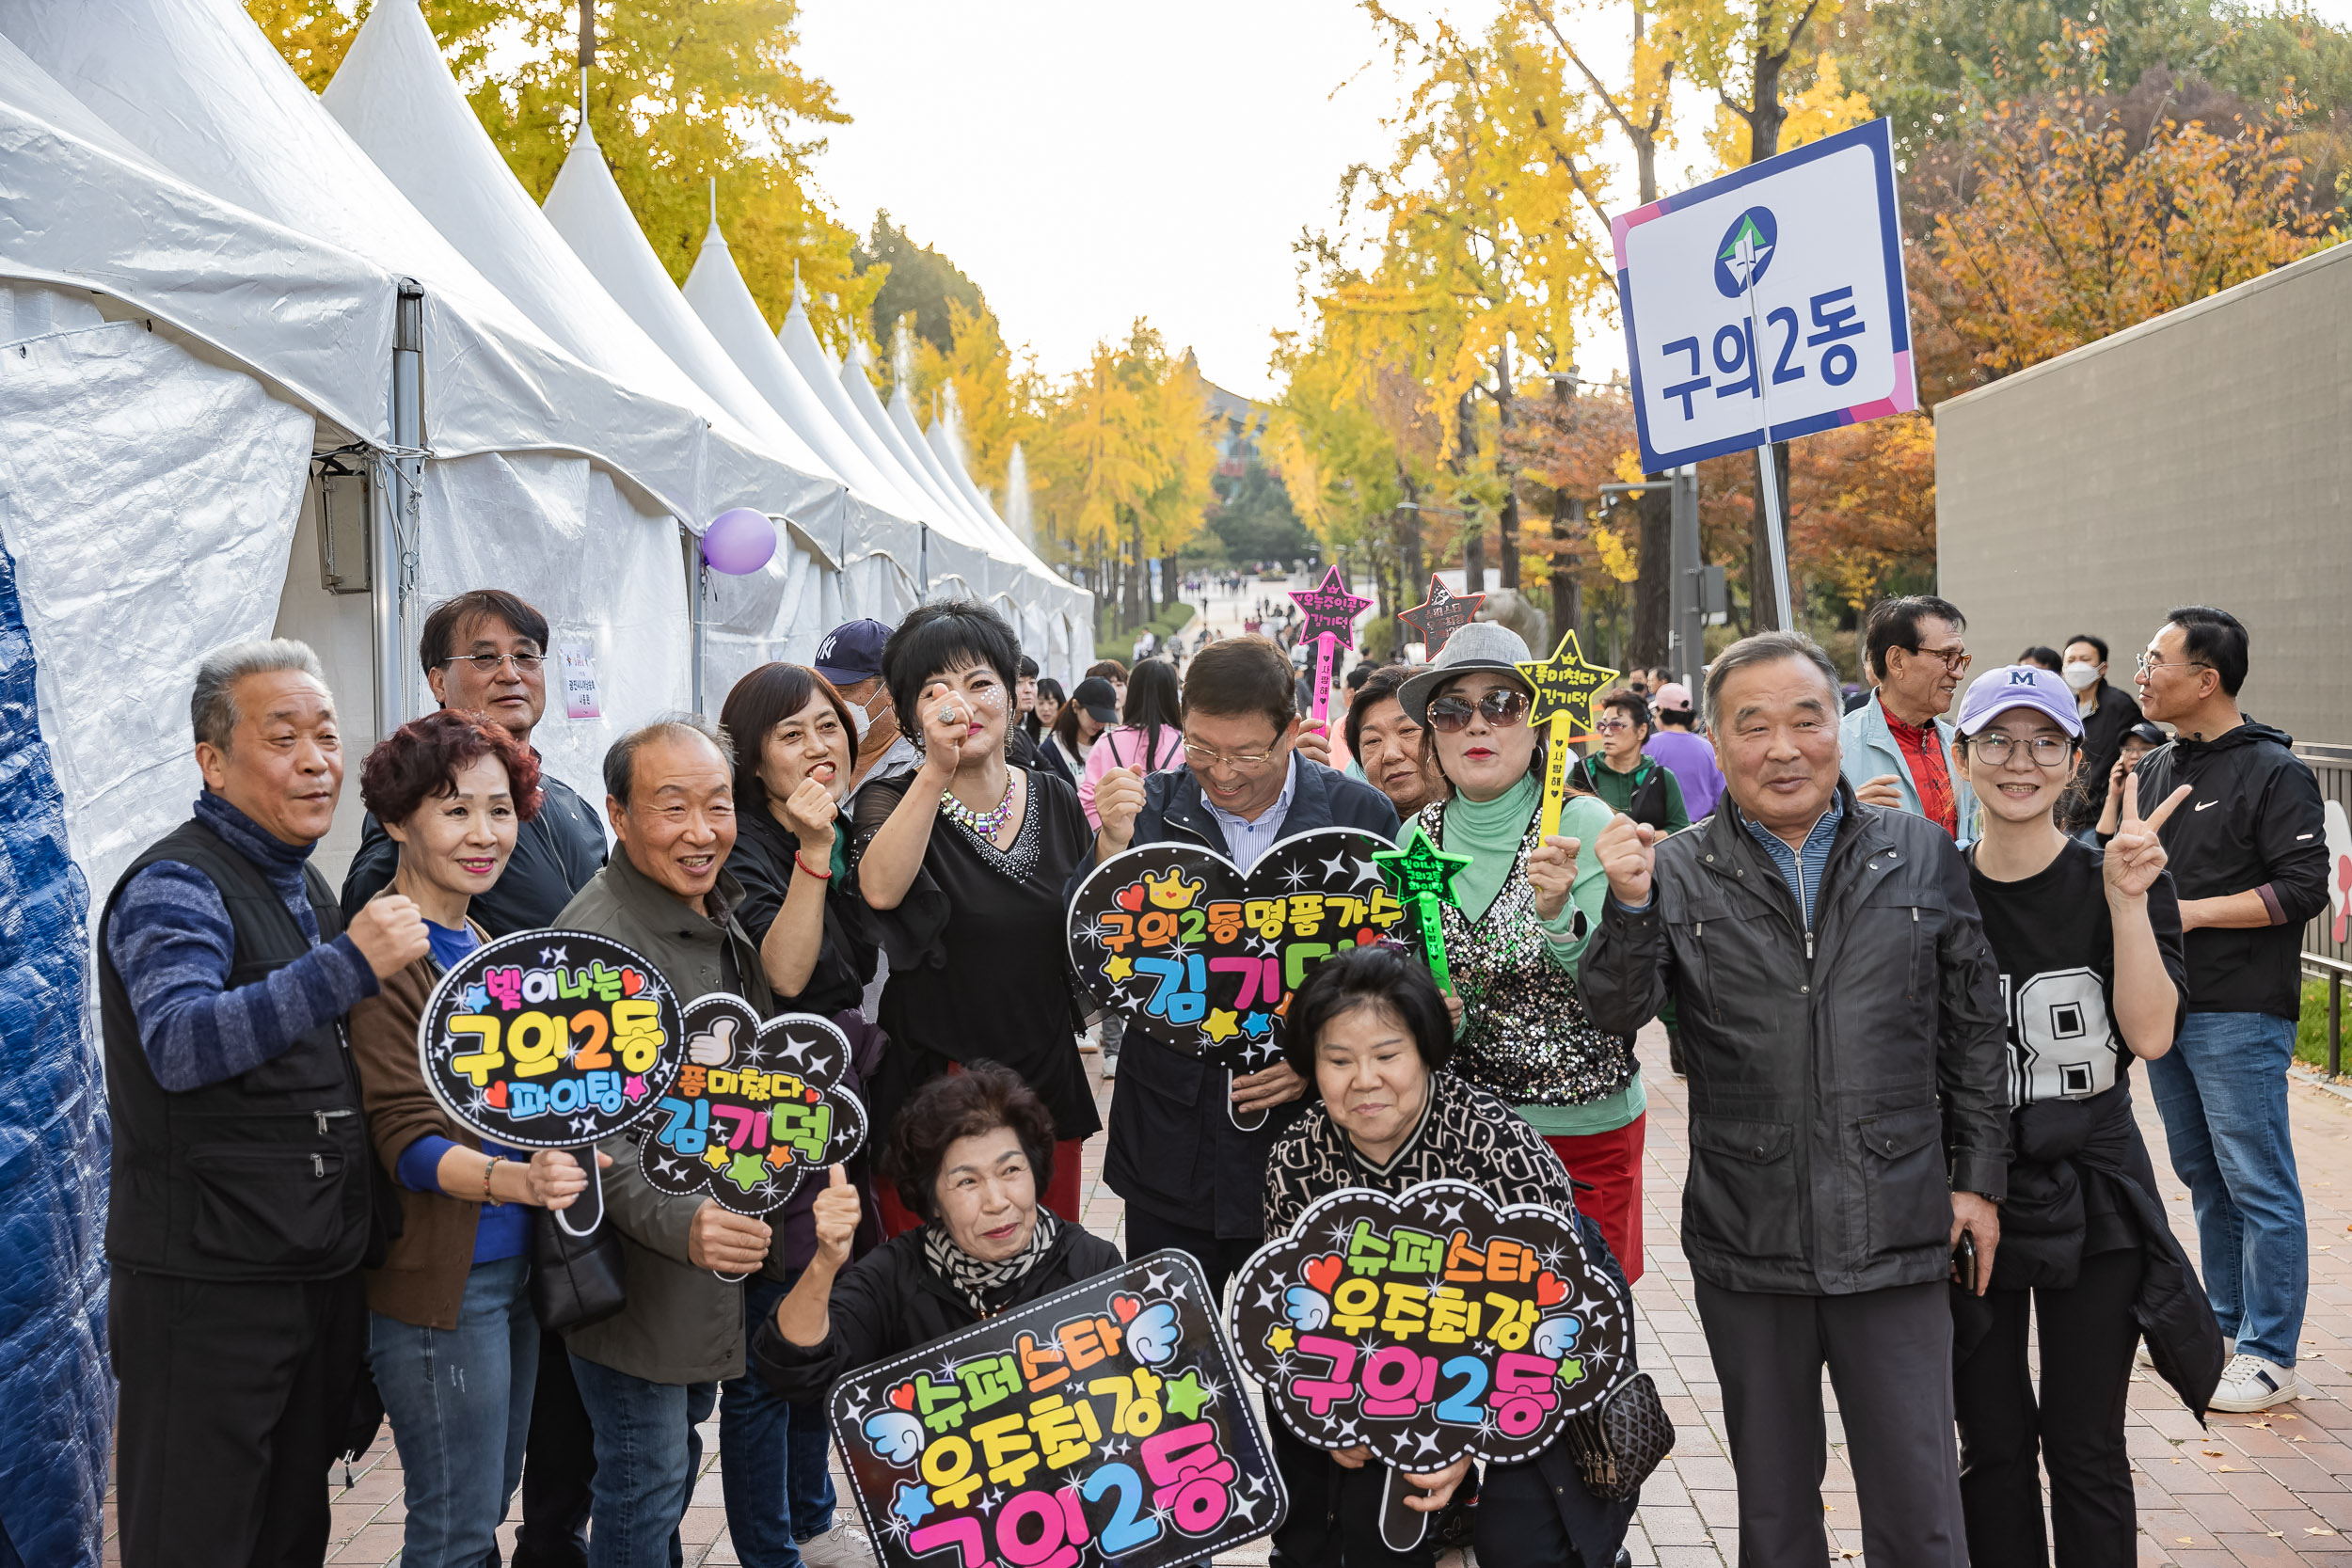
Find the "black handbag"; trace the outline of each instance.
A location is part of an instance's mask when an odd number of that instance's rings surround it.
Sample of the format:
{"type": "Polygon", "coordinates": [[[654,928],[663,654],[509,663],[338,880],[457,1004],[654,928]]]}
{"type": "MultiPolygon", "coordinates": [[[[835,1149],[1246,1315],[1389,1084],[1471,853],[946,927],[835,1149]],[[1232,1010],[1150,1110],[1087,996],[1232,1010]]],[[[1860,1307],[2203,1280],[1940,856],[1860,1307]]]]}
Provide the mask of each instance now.
{"type": "Polygon", "coordinates": [[[1609,1501],[1629,1500],[1672,1449],[1676,1432],[1648,1374],[1637,1371],[1621,1381],[1594,1410],[1569,1420],[1565,1435],[1586,1487],[1597,1498],[1609,1501]]]}
{"type": "Polygon", "coordinates": [[[621,1240],[609,1223],[600,1223],[587,1238],[577,1237],[563,1229],[552,1212],[538,1210],[533,1218],[530,1291],[534,1314],[544,1331],[564,1332],[599,1323],[619,1314],[627,1305],[625,1263],[621,1240]]]}

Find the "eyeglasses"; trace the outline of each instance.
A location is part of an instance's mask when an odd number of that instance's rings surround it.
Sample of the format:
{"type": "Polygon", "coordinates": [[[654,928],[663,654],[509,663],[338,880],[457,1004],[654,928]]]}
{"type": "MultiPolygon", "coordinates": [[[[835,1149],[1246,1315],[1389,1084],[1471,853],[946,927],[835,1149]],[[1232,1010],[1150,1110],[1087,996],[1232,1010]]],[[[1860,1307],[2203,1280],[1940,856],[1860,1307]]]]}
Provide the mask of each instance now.
{"type": "MultiPolygon", "coordinates": [[[[2008,765],[2019,743],[2013,736],[1997,733],[1988,733],[1971,738],[1968,746],[1972,755],[1995,768],[2008,765]]],[[[2046,768],[2061,766],[2073,750],[2074,742],[2062,736],[2036,736],[2026,742],[2034,765],[2046,768]]]]}
{"type": "Polygon", "coordinates": [[[2140,675],[2148,676],[2166,669],[2211,669],[2215,667],[2202,661],[2192,660],[2171,661],[2143,653],[2137,657],[2136,669],[2140,675]]]}
{"type": "Polygon", "coordinates": [[[1613,734],[1629,730],[1634,727],[1630,721],[1623,719],[1598,721],[1592,727],[1598,734],[1613,734]]]}
{"type": "Polygon", "coordinates": [[[532,653],[516,653],[509,655],[478,653],[453,657],[440,661],[445,665],[469,664],[476,673],[486,675],[495,673],[504,665],[511,663],[516,673],[526,676],[538,673],[545,661],[542,655],[532,653]]]}
{"type": "Polygon", "coordinates": [[[1961,644],[1943,648],[1915,648],[1904,650],[1915,657],[1940,660],[1950,674],[1956,676],[1965,673],[1973,662],[1973,657],[1961,644]]]}
{"type": "Polygon", "coordinates": [[[1532,703],[1525,691],[1501,686],[1485,693],[1474,705],[1467,698],[1459,695],[1440,696],[1427,705],[1429,726],[1442,733],[1458,733],[1467,727],[1474,712],[1493,727],[1511,727],[1524,722],[1532,703]]]}
{"type": "Polygon", "coordinates": [[[1213,768],[1221,766],[1229,767],[1237,772],[1248,774],[1261,772],[1280,754],[1274,751],[1225,753],[1193,742],[1188,737],[1184,743],[1188,763],[1213,768]]]}

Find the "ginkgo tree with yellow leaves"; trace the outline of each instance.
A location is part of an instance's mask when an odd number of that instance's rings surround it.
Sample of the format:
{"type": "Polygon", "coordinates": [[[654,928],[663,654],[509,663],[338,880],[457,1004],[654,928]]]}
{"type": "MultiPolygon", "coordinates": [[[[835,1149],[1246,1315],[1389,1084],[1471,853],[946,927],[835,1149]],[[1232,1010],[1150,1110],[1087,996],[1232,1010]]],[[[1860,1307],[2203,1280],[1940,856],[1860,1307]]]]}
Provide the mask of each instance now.
{"type": "MultiPolygon", "coordinates": [[[[533,199],[545,198],[581,125],[583,63],[587,121],[609,167],[653,247],[677,281],[690,272],[710,219],[714,178],[718,217],[748,287],[771,320],[780,320],[791,302],[796,277],[805,284],[812,324],[838,353],[856,341],[887,272],[855,270],[855,238],[815,197],[808,166],[825,128],[848,122],[830,88],[797,65],[796,0],[698,0],[691,6],[596,3],[583,30],[579,0],[422,0],[421,9],[478,119],[533,199]]],[[[245,0],[248,13],[314,91],[329,82],[368,12],[368,0],[347,13],[333,0],[245,0]]]]}

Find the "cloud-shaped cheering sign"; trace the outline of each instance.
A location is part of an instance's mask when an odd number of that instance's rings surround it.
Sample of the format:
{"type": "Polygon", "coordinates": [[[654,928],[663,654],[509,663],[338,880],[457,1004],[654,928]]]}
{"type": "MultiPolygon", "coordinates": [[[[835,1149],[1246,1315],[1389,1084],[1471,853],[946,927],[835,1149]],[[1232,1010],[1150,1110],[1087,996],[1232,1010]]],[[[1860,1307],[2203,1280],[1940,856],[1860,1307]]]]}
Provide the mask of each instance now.
{"type": "Polygon", "coordinates": [[[1245,1365],[1264,1386],[1269,1406],[1303,1441],[1333,1451],[1361,1444],[1392,1467],[1426,1474],[1468,1453],[1488,1461],[1521,1464],[1548,1447],[1567,1418],[1593,1407],[1627,1370],[1628,1307],[1611,1276],[1588,1261],[1571,1221],[1553,1210],[1529,1203],[1503,1208],[1476,1185],[1451,1180],[1423,1183],[1397,1196],[1350,1188],[1311,1204],[1288,1234],[1252,1255],[1239,1274],[1232,1309],[1232,1338],[1245,1365]]]}
{"type": "Polygon", "coordinates": [[[853,1155],[866,1138],[866,1113],[858,1099],[840,1084],[850,1060],[850,1041],[832,1022],[812,1014],[786,1014],[761,1022],[747,1004],[732,994],[713,993],[695,999],[684,1008],[685,1063],[660,1104],[640,1149],[640,1167],[649,1182],[662,1191],[688,1196],[706,1192],[723,1208],[751,1216],[770,1212],[790,1199],[808,1173],[853,1155]]]}
{"type": "Polygon", "coordinates": [[[1281,1019],[1309,965],[1387,934],[1406,917],[1370,857],[1391,847],[1375,834],[1333,827],[1299,834],[1273,845],[1247,877],[1228,859],[1201,846],[1169,842],[1130,849],[1101,863],[1082,885],[1070,909],[1069,949],[1077,973],[1095,996],[1162,1042],[1232,1071],[1253,1071],[1279,1059],[1281,1019]]]}
{"type": "Polygon", "coordinates": [[[444,974],[427,1003],[419,1025],[420,1062],[427,1086],[456,1121],[485,1138],[521,1148],[578,1148],[624,1130],[648,1115],[678,1072],[685,1053],[679,1004],[658,969],[636,951],[607,937],[574,931],[544,930],[514,934],[479,947],[444,974]]]}

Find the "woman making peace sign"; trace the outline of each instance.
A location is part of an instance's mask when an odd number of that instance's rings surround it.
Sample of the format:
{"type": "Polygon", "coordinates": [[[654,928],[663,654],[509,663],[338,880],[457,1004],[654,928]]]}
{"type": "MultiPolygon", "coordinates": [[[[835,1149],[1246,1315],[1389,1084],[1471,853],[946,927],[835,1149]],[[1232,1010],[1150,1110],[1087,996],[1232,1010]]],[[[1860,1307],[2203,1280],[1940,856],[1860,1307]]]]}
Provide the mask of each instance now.
{"type": "Polygon", "coordinates": [[[2156,1365],[2194,1413],[2202,1413],[2221,1372],[2219,1332],[2193,1269],[2168,1227],[2129,1100],[2128,1066],[2169,1051],[2185,996],[2179,910],[2157,830],[2189,792],[2185,785],[2141,821],[2135,780],[2126,780],[2120,829],[2102,853],[2064,835],[2052,817],[2081,763],[2076,700],[2058,675],[2023,665],[1987,672],[1968,689],[1958,721],[1958,757],[1979,804],[1980,840],[1970,848],[1971,883],[2008,999],[2012,1151],[1998,1248],[1976,1259],[1955,1297],[1955,1395],[1962,1444],[1962,1498],[1971,1559],[1980,1563],[2047,1562],[2036,1453],[2047,1464],[2058,1568],[2135,1561],[2135,1494],[2122,1430],[2133,1353],[2144,1323],[2156,1365]],[[2028,1291],[2042,1349],[2039,1408],[2027,1365],[2028,1291]]]}

